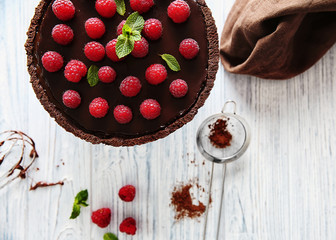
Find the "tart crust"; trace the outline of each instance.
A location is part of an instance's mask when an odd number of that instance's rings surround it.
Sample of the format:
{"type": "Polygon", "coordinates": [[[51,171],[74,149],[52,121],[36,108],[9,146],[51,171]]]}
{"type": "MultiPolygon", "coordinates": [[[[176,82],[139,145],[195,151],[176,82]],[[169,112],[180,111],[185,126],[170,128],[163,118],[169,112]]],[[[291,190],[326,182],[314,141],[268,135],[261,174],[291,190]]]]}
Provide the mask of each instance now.
{"type": "Polygon", "coordinates": [[[67,119],[59,109],[50,101],[46,91],[40,82],[37,72],[37,63],[34,62],[34,56],[35,48],[34,41],[37,34],[37,31],[42,21],[45,12],[51,0],[42,0],[35,9],[35,13],[27,33],[28,38],[25,44],[25,47],[27,55],[27,61],[28,71],[30,75],[30,81],[37,97],[45,109],[55,121],[67,131],[82,139],[95,144],[103,143],[108,145],[117,146],[131,146],[138,145],[154,141],[165,137],[180,128],[184,125],[192,120],[197,113],[199,108],[203,106],[213,87],[219,63],[219,40],[216,25],[210,9],[207,6],[204,0],[198,0],[196,1],[202,11],[204,20],[206,25],[206,30],[208,45],[208,65],[207,74],[204,87],[200,92],[196,102],[194,104],[185,115],[179,118],[174,122],[162,129],[154,133],[146,135],[129,138],[112,137],[106,139],[100,138],[92,134],[84,132],[69,121],[67,119]]]}

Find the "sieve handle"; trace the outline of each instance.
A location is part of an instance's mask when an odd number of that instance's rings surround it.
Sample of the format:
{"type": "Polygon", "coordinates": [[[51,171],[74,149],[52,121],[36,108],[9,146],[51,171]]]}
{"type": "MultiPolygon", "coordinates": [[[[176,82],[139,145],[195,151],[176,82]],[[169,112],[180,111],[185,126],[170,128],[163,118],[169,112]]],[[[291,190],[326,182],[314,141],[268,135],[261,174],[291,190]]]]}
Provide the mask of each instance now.
{"type": "Polygon", "coordinates": [[[226,101],[223,107],[221,112],[223,113],[227,112],[226,109],[228,105],[232,104],[233,106],[233,112],[231,113],[236,114],[236,102],[232,100],[227,100],[229,101],[226,101]]]}

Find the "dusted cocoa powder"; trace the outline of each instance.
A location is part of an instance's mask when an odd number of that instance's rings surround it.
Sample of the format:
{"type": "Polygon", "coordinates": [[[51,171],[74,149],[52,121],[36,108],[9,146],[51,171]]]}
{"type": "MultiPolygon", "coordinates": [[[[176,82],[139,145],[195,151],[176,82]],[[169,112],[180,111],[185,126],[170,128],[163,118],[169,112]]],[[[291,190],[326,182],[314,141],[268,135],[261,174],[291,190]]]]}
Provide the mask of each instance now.
{"type": "Polygon", "coordinates": [[[209,126],[210,130],[210,134],[209,138],[212,145],[217,148],[225,148],[231,145],[232,136],[230,132],[227,129],[228,124],[227,120],[222,119],[218,119],[214,124],[210,125],[209,126]]]}
{"type": "Polygon", "coordinates": [[[173,193],[172,191],[171,204],[174,208],[176,212],[175,218],[176,220],[180,220],[186,218],[186,217],[191,218],[195,218],[199,217],[205,212],[206,206],[201,202],[199,202],[197,206],[192,203],[192,198],[190,194],[190,189],[194,186],[190,183],[188,184],[175,187],[173,193]]]}

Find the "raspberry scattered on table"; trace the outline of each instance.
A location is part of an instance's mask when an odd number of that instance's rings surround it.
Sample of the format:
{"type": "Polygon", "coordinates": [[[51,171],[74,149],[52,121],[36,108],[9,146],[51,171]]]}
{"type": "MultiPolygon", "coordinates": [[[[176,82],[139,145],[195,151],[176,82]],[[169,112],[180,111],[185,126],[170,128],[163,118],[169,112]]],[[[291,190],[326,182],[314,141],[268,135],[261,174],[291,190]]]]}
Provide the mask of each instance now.
{"type": "Polygon", "coordinates": [[[123,232],[129,235],[135,235],[137,229],[136,226],[136,220],[133,218],[129,217],[129,218],[124,219],[122,223],[120,224],[119,228],[120,232],[123,232]]]}
{"type": "Polygon", "coordinates": [[[132,185],[127,185],[123,187],[119,190],[119,192],[118,196],[119,194],[120,199],[126,202],[130,202],[134,200],[136,192],[136,188],[132,185]]]}
{"type": "Polygon", "coordinates": [[[104,228],[108,226],[110,224],[111,218],[111,210],[108,208],[102,208],[97,210],[93,212],[92,213],[91,218],[93,223],[97,224],[100,228],[104,228]]]}

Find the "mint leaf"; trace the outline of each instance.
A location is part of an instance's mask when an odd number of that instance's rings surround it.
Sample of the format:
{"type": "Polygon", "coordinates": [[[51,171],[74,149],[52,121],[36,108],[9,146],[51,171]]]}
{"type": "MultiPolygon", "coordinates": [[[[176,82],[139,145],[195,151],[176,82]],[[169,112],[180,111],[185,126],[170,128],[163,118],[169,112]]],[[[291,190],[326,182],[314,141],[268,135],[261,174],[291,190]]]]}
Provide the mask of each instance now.
{"type": "Polygon", "coordinates": [[[167,64],[171,70],[176,71],[176,72],[181,70],[180,66],[178,62],[175,57],[169,54],[163,54],[161,55],[160,55],[162,59],[166,61],[167,64]]]}
{"type": "Polygon", "coordinates": [[[81,206],[86,207],[89,205],[85,202],[88,200],[88,191],[86,190],[82,190],[84,191],[80,191],[76,196],[74,201],[73,208],[70,218],[70,219],[74,219],[78,217],[80,213],[80,210],[81,206]]]}
{"type": "Polygon", "coordinates": [[[117,39],[116,49],[116,53],[119,58],[122,58],[130,54],[134,48],[134,44],[136,40],[137,41],[141,40],[141,32],[144,26],[145,22],[143,18],[138,12],[134,12],[127,18],[126,22],[123,27],[122,31],[122,35],[119,35],[117,39]]]}
{"type": "Polygon", "coordinates": [[[127,25],[133,30],[131,31],[136,31],[134,30],[141,32],[144,26],[145,20],[144,22],[144,18],[137,12],[135,12],[130,15],[129,16],[126,21],[125,25],[127,25]]]}
{"type": "Polygon", "coordinates": [[[131,53],[134,48],[134,40],[133,40],[128,37],[123,35],[119,35],[117,39],[118,39],[116,46],[116,53],[119,58],[122,58],[126,56],[131,53]]]}
{"type": "Polygon", "coordinates": [[[141,39],[141,33],[139,31],[135,30],[131,32],[130,39],[134,41],[140,41],[141,39]]]}
{"type": "Polygon", "coordinates": [[[90,86],[93,87],[98,84],[99,80],[98,75],[99,68],[97,66],[93,65],[91,65],[88,71],[87,75],[87,79],[90,86]]]}
{"type": "Polygon", "coordinates": [[[124,0],[115,0],[115,2],[117,6],[117,11],[119,15],[124,16],[124,15],[126,11],[125,3],[124,0]]]}
{"type": "Polygon", "coordinates": [[[111,233],[105,233],[103,237],[104,240],[118,240],[117,236],[111,233]]]}
{"type": "Polygon", "coordinates": [[[88,198],[88,192],[87,190],[83,190],[81,191],[76,195],[75,200],[76,203],[81,204],[86,202],[88,198]]]}
{"type": "Polygon", "coordinates": [[[130,36],[132,32],[132,28],[128,25],[126,24],[125,23],[122,29],[122,34],[125,36],[130,36]]]}
{"type": "Polygon", "coordinates": [[[73,209],[71,214],[70,219],[74,219],[78,217],[80,213],[80,205],[79,205],[75,203],[73,205],[73,209]]]}

